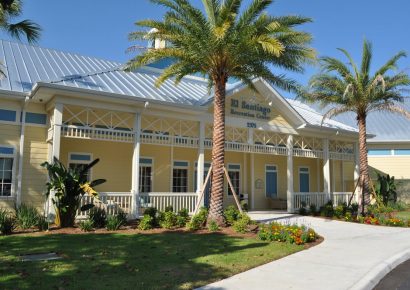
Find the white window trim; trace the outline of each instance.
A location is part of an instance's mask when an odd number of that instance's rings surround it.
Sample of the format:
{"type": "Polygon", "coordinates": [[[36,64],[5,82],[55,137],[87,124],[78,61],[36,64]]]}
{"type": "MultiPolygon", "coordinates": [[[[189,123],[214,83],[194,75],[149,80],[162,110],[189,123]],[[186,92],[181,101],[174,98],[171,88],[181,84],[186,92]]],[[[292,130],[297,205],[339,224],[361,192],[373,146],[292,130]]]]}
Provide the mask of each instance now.
{"type": "MultiPolygon", "coordinates": [[[[93,156],[93,154],[88,152],[69,152],[68,155],[68,161],[67,163],[69,168],[70,163],[71,164],[88,164],[94,161],[93,156]],[[88,162],[81,160],[71,160],[71,154],[85,155],[89,155],[90,157],[90,161],[88,162]]],[[[90,168],[89,181],[92,181],[93,179],[93,168],[90,168]]]]}
{"type": "MultiPolygon", "coordinates": [[[[154,189],[154,159],[153,157],[141,156],[140,155],[140,160],[143,159],[150,159],[151,161],[151,192],[155,192],[154,189]]],[[[140,167],[149,167],[144,164],[139,163],[140,167]]],[[[139,171],[140,173],[141,175],[141,171],[139,171]]],[[[140,187],[140,184],[139,185],[140,187]]],[[[138,189],[139,191],[139,188],[138,189]]]]}
{"type": "Polygon", "coordinates": [[[189,161],[187,160],[174,160],[176,159],[172,160],[172,168],[171,185],[171,193],[175,193],[173,191],[173,177],[174,179],[173,173],[173,169],[186,169],[188,170],[187,175],[187,193],[190,192],[190,176],[189,178],[190,170],[190,166],[191,166],[189,161]],[[175,166],[175,162],[185,162],[188,164],[185,166],[175,166]]]}
{"type": "MultiPolygon", "coordinates": [[[[21,125],[21,118],[22,112],[21,108],[18,109],[14,108],[7,107],[3,108],[0,108],[6,110],[15,111],[16,113],[16,120],[14,121],[8,121],[0,120],[0,124],[9,125],[21,125]]],[[[38,112],[26,111],[26,113],[32,113],[43,114],[47,116],[46,120],[46,124],[36,124],[24,122],[26,126],[34,127],[47,128],[50,126],[49,119],[47,112],[38,112]]]]}
{"type": "Polygon", "coordinates": [[[279,194],[278,189],[279,182],[279,178],[278,171],[279,173],[278,166],[275,164],[265,164],[265,197],[267,198],[271,198],[267,193],[267,181],[266,176],[267,172],[275,172],[276,174],[277,179],[276,186],[276,196],[277,198],[279,194]],[[268,170],[267,167],[269,166],[273,166],[277,169],[273,170],[268,170]]]}
{"type": "Polygon", "coordinates": [[[311,181],[310,166],[298,166],[298,171],[299,187],[299,192],[303,192],[301,190],[301,182],[300,175],[301,173],[306,174],[308,174],[309,180],[308,178],[309,182],[309,187],[307,192],[310,192],[311,188],[311,181]],[[308,169],[307,173],[306,171],[304,171],[302,173],[301,169],[308,169]]]}
{"type": "Polygon", "coordinates": [[[11,195],[9,196],[0,196],[0,200],[7,200],[14,199],[15,197],[15,190],[16,178],[17,162],[16,164],[17,158],[17,151],[15,146],[11,145],[0,144],[0,147],[12,148],[13,150],[13,154],[1,154],[0,152],[0,157],[5,158],[12,158],[13,160],[12,171],[11,190],[11,195]]]}
{"type": "MultiPolygon", "coordinates": [[[[242,193],[242,165],[239,163],[228,163],[226,169],[228,173],[228,175],[230,171],[237,172],[239,172],[239,193],[237,191],[236,193],[237,195],[240,194],[241,191],[242,193]],[[230,165],[239,166],[239,169],[229,169],[229,167],[230,165]]],[[[229,195],[229,186],[228,181],[226,184],[225,195],[229,198],[233,199],[234,198],[233,195],[229,195]]]]}

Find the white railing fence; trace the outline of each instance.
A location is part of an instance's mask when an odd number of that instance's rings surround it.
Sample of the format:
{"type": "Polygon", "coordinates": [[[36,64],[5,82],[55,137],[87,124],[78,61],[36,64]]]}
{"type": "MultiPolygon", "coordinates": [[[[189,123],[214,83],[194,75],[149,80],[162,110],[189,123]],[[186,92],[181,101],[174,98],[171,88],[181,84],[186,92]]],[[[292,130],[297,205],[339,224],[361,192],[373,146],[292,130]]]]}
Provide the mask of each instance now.
{"type": "MultiPolygon", "coordinates": [[[[148,207],[154,207],[163,212],[167,206],[172,206],[175,213],[184,208],[186,208],[190,214],[194,211],[198,196],[196,193],[173,193],[166,192],[162,193],[147,193],[139,195],[139,206],[141,210],[148,207]]],[[[104,192],[99,194],[98,199],[88,196],[84,196],[81,201],[81,206],[92,203],[97,207],[104,208],[106,211],[107,215],[111,215],[119,213],[120,211],[124,212],[130,216],[132,208],[132,194],[128,192],[104,192]]],[[[77,218],[82,219],[88,217],[89,211],[79,211],[77,213],[77,218]]]]}
{"type": "Polygon", "coordinates": [[[169,193],[152,193],[140,194],[140,208],[154,207],[160,211],[164,211],[167,206],[172,206],[174,211],[177,212],[182,209],[187,209],[190,214],[194,211],[196,203],[198,199],[198,193],[169,193]]]}
{"type": "MultiPolygon", "coordinates": [[[[132,197],[131,193],[127,192],[106,192],[102,193],[99,193],[98,200],[90,196],[83,196],[81,202],[81,206],[88,204],[94,204],[96,207],[103,208],[106,210],[107,215],[111,215],[116,214],[122,211],[129,215],[131,212],[132,201],[132,197]]],[[[88,217],[89,211],[81,211],[79,210],[77,214],[77,218],[84,218],[88,217]]]]}
{"type": "MultiPolygon", "coordinates": [[[[297,211],[304,205],[308,207],[311,205],[315,205],[318,209],[324,205],[328,202],[328,195],[324,193],[320,192],[298,192],[294,193],[293,200],[293,207],[294,205],[293,212],[297,211]]],[[[352,193],[350,192],[333,192],[330,196],[334,206],[342,205],[344,202],[348,203],[351,197],[352,193]]],[[[352,203],[357,201],[356,196],[353,196],[352,203]]]]}

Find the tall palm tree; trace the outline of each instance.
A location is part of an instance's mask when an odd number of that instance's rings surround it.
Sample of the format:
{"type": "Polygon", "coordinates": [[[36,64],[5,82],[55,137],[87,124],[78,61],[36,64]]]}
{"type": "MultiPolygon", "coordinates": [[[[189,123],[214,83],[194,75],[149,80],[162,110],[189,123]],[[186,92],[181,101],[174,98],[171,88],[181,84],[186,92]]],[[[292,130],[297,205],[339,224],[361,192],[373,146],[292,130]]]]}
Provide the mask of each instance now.
{"type": "Polygon", "coordinates": [[[310,34],[294,30],[295,27],[310,21],[308,17],[292,16],[273,17],[266,14],[266,8],[271,4],[273,0],[254,0],[242,10],[242,0],[202,0],[205,13],[191,4],[189,0],[151,0],[151,2],[164,6],[167,10],[162,21],[150,20],[143,20],[136,23],[138,26],[151,29],[149,34],[146,30],[137,31],[130,34],[130,40],[150,40],[161,39],[171,45],[161,49],[149,49],[128,62],[128,69],[132,70],[149,63],[171,57],[175,62],[164,70],[156,85],[161,85],[166,79],[173,78],[177,85],[184,76],[198,73],[209,79],[209,87],[214,91],[214,121],[213,125],[212,174],[211,200],[208,220],[214,220],[220,224],[224,224],[223,210],[225,123],[225,107],[226,85],[229,78],[235,78],[240,80],[251,88],[255,89],[252,80],[257,77],[261,77],[282,89],[291,90],[297,87],[296,83],[282,74],[275,74],[270,69],[270,65],[287,70],[299,72],[303,71],[302,65],[315,57],[315,52],[307,46],[311,40],[310,34]]]}
{"type": "Polygon", "coordinates": [[[26,36],[27,41],[31,43],[37,41],[40,36],[41,29],[39,25],[27,19],[14,23],[11,22],[12,19],[22,16],[22,4],[23,4],[21,0],[0,0],[0,29],[1,29],[15,38],[19,39],[23,36],[26,36]]]}
{"type": "Polygon", "coordinates": [[[362,194],[361,203],[362,215],[365,211],[365,206],[369,203],[370,199],[368,160],[367,156],[366,121],[367,115],[374,111],[383,111],[401,114],[410,118],[410,114],[397,104],[403,101],[405,88],[410,85],[410,80],[408,75],[403,72],[396,72],[397,68],[397,64],[400,59],[407,56],[405,52],[399,52],[390,59],[381,67],[373,73],[371,72],[372,52],[372,44],[365,40],[363,45],[361,67],[359,68],[349,53],[343,49],[339,49],[347,59],[347,64],[335,58],[329,57],[320,58],[321,72],[310,79],[309,88],[301,93],[301,97],[310,101],[319,102],[323,105],[335,105],[324,115],[323,119],[330,118],[349,111],[355,113],[359,130],[360,182],[362,189],[362,194]]]}

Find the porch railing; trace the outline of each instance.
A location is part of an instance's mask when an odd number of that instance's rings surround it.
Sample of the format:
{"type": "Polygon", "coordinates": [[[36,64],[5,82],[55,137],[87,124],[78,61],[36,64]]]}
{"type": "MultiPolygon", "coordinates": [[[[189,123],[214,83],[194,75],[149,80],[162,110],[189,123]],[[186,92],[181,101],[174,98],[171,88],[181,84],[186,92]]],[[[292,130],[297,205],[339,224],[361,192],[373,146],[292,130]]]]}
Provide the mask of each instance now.
{"type": "MultiPolygon", "coordinates": [[[[127,192],[100,192],[99,195],[98,200],[90,196],[83,196],[81,203],[81,206],[88,204],[93,204],[97,207],[105,209],[107,214],[112,215],[118,213],[121,211],[131,215],[132,197],[131,193],[127,192]]],[[[90,211],[78,211],[77,218],[86,218],[90,211]]]]}
{"type": "Polygon", "coordinates": [[[97,140],[108,141],[112,141],[130,143],[134,142],[134,133],[130,131],[111,129],[100,128],[90,127],[81,127],[70,125],[62,125],[62,136],[69,138],[76,138],[97,140]]]}
{"type": "Polygon", "coordinates": [[[152,193],[140,194],[140,207],[143,208],[150,207],[154,207],[160,211],[164,211],[167,206],[172,206],[174,211],[177,212],[182,209],[186,208],[190,214],[194,211],[196,203],[198,199],[198,193],[171,193],[165,192],[163,193],[152,193]]]}
{"type": "MultiPolygon", "coordinates": [[[[174,211],[177,212],[185,207],[189,213],[193,213],[198,197],[197,193],[173,193],[166,192],[162,193],[147,193],[139,195],[139,205],[141,209],[148,207],[154,207],[163,212],[167,206],[172,206],[174,211]]],[[[97,200],[90,196],[84,196],[81,202],[81,206],[87,204],[93,204],[97,207],[104,208],[107,214],[112,215],[122,211],[129,215],[131,214],[132,206],[132,194],[128,192],[101,192],[97,200]]],[[[85,212],[78,211],[77,218],[81,219],[87,217],[90,211],[83,211],[85,212]]]]}
{"type": "MultiPolygon", "coordinates": [[[[308,207],[315,204],[318,209],[324,205],[328,202],[328,194],[321,192],[298,192],[294,193],[293,200],[293,204],[294,208],[293,211],[298,211],[304,203],[308,207]]],[[[352,194],[351,192],[334,192],[329,194],[334,206],[340,205],[345,202],[348,203],[350,198],[352,194]]],[[[352,202],[356,202],[355,196],[352,202]]]]}

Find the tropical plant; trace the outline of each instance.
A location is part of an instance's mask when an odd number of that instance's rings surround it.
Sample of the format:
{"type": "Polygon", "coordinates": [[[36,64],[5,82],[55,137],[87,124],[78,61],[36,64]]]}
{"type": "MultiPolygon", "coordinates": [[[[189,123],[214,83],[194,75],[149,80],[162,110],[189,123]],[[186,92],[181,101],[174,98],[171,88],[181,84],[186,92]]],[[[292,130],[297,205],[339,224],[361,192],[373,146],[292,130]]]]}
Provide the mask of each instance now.
{"type": "Polygon", "coordinates": [[[15,217],[8,211],[4,209],[0,209],[0,234],[3,235],[7,235],[11,234],[14,229],[16,224],[15,217]]]}
{"type": "Polygon", "coordinates": [[[81,230],[81,231],[85,232],[89,232],[93,230],[93,221],[89,219],[82,221],[79,223],[79,227],[81,230]]]}
{"type": "Polygon", "coordinates": [[[16,221],[18,226],[22,229],[28,229],[37,226],[40,216],[40,215],[35,207],[31,206],[32,205],[21,204],[20,206],[16,207],[15,211],[16,213],[16,221]]]}
{"type": "Polygon", "coordinates": [[[339,49],[348,60],[348,65],[336,58],[328,57],[324,57],[320,58],[321,72],[311,78],[308,89],[301,91],[301,97],[314,102],[319,102],[323,105],[334,105],[334,107],[325,113],[322,119],[330,118],[346,112],[355,112],[359,130],[360,179],[362,192],[361,205],[362,215],[365,211],[365,207],[370,203],[369,174],[367,152],[366,127],[366,119],[369,113],[376,111],[383,111],[397,113],[406,116],[410,118],[410,114],[397,104],[403,101],[403,89],[410,85],[410,80],[408,75],[403,72],[395,72],[399,60],[406,56],[405,52],[399,52],[390,59],[381,67],[373,73],[371,71],[371,65],[373,56],[371,43],[365,40],[363,46],[361,66],[359,68],[349,53],[343,49],[339,49]]]}
{"type": "Polygon", "coordinates": [[[212,179],[210,209],[208,220],[215,220],[220,226],[225,224],[223,213],[225,146],[225,108],[226,86],[228,79],[233,78],[239,80],[252,89],[256,90],[253,81],[259,77],[285,90],[291,90],[297,87],[296,82],[281,74],[271,72],[271,66],[298,72],[303,71],[303,64],[315,57],[314,51],[307,46],[311,40],[311,34],[295,30],[295,27],[312,20],[308,18],[297,16],[288,16],[274,17],[267,14],[266,10],[273,1],[269,0],[252,0],[248,7],[242,7],[244,0],[202,0],[205,13],[200,9],[192,5],[189,0],[151,0],[153,3],[164,6],[167,10],[162,20],[140,20],[136,24],[144,29],[130,33],[130,40],[143,40],[154,41],[159,39],[168,44],[162,49],[148,49],[129,61],[127,65],[127,70],[133,70],[149,63],[166,59],[171,59],[175,62],[165,69],[157,81],[158,86],[173,77],[177,85],[186,75],[200,74],[208,79],[210,88],[213,88],[214,120],[213,127],[212,172],[212,179]],[[151,28],[148,33],[145,28],[151,28]]]}
{"type": "Polygon", "coordinates": [[[9,34],[13,37],[19,39],[23,36],[25,36],[28,42],[33,42],[37,41],[40,36],[41,29],[39,25],[27,19],[14,23],[11,22],[12,19],[21,17],[22,11],[23,13],[22,6],[23,4],[21,0],[0,0],[0,28],[9,34]]]}
{"type": "MultiPolygon", "coordinates": [[[[46,162],[41,165],[48,171],[49,180],[46,184],[46,196],[51,199],[52,204],[54,205],[56,216],[55,222],[57,226],[64,227],[72,227],[74,224],[76,213],[80,206],[81,199],[85,195],[89,195],[97,199],[98,194],[93,188],[107,181],[104,179],[100,179],[92,181],[88,181],[88,171],[99,162],[99,159],[94,160],[89,164],[83,167],[67,168],[56,158],[52,164],[46,162]]],[[[95,206],[92,204],[86,204],[81,207],[81,211],[85,211],[90,209],[95,206]]]]}
{"type": "Polygon", "coordinates": [[[381,198],[384,205],[387,206],[390,201],[394,203],[398,202],[397,201],[397,194],[395,180],[394,176],[387,175],[385,176],[378,173],[377,182],[375,190],[378,196],[381,198]]]}
{"type": "Polygon", "coordinates": [[[93,227],[98,228],[103,228],[106,226],[107,220],[107,215],[105,209],[100,207],[93,207],[89,212],[89,218],[92,222],[93,223],[93,227]]]}
{"type": "Polygon", "coordinates": [[[106,226],[107,230],[111,231],[115,231],[119,229],[123,226],[126,225],[127,219],[126,215],[124,212],[120,212],[114,215],[109,215],[107,218],[107,222],[106,226]]]}

